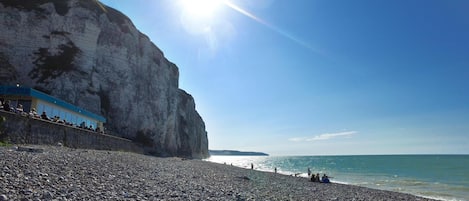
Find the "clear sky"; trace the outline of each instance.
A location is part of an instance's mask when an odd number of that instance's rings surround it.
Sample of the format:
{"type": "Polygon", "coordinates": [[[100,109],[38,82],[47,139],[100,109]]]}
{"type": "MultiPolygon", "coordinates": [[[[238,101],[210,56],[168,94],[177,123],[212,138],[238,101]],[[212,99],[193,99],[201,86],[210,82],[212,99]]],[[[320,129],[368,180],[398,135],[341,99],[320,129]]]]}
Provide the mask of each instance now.
{"type": "Polygon", "coordinates": [[[180,70],[180,87],[194,96],[197,110],[205,121],[210,149],[228,149],[266,152],[272,155],[391,154],[469,154],[469,0],[459,0],[256,0],[101,0],[101,2],[119,10],[128,16],[140,31],[146,34],[180,70]]]}

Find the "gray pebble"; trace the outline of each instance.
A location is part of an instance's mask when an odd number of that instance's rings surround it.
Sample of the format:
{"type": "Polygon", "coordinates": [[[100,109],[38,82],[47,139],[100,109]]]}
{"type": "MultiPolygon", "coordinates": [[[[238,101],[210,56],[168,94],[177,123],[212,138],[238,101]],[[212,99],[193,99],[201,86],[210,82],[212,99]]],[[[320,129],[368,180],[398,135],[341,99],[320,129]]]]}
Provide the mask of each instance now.
{"type": "Polygon", "coordinates": [[[278,200],[419,200],[424,201],[428,199],[400,193],[376,190],[354,186],[338,184],[323,185],[311,182],[307,178],[294,177],[278,174],[256,171],[198,160],[182,160],[178,158],[161,158],[130,153],[92,150],[76,150],[64,147],[52,146],[40,146],[36,147],[30,146],[34,149],[41,149],[42,153],[37,153],[25,151],[10,151],[6,148],[0,147],[1,162],[3,166],[0,170],[0,193],[0,201],[5,200],[269,200],[273,201],[278,200]]]}

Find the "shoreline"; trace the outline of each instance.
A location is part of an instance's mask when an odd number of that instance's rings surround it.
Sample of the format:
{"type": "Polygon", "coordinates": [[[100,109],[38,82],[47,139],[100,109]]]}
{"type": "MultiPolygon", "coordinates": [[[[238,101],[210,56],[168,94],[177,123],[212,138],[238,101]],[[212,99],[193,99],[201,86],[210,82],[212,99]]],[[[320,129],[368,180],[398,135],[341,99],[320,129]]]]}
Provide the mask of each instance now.
{"type": "MultiPolygon", "coordinates": [[[[419,195],[406,192],[402,192],[390,190],[376,188],[364,186],[363,185],[355,184],[347,182],[335,180],[336,179],[331,179],[330,182],[331,183],[354,186],[358,187],[367,188],[374,190],[388,191],[398,193],[408,194],[422,198],[425,198],[430,200],[445,201],[451,201],[443,198],[427,196],[423,195],[419,195]]],[[[309,180],[310,179],[307,175],[307,173],[296,173],[298,176],[293,175],[295,174],[295,173],[291,173],[278,171],[276,174],[280,174],[286,176],[302,178],[309,180]]],[[[257,171],[270,173],[275,174],[274,171],[267,170],[263,169],[254,169],[254,171],[257,171]]],[[[234,166],[237,167],[242,168],[247,170],[249,169],[248,167],[234,166]]],[[[321,183],[325,185],[329,185],[321,182],[311,182],[314,183],[321,183]]],[[[208,162],[220,164],[220,163],[215,162],[207,161],[208,162]]]]}
{"type": "Polygon", "coordinates": [[[415,196],[410,194],[374,189],[346,184],[333,183],[327,184],[311,182],[305,178],[254,170],[206,161],[177,158],[162,158],[131,153],[96,150],[74,149],[65,147],[26,145],[40,151],[16,150],[12,147],[0,147],[1,164],[0,179],[0,199],[15,200],[19,199],[72,200],[80,199],[95,200],[355,200],[436,200],[415,196]]]}
{"type": "MultiPolygon", "coordinates": [[[[357,156],[294,156],[252,157],[238,157],[234,156],[224,157],[213,156],[204,160],[222,164],[232,164],[239,167],[250,169],[250,164],[253,163],[256,170],[269,172],[273,172],[277,168],[279,174],[292,176],[296,174],[308,179],[307,172],[309,166],[313,173],[325,173],[330,176],[331,182],[368,188],[409,194],[429,199],[451,201],[460,201],[469,200],[467,181],[464,174],[464,168],[455,169],[449,173],[435,172],[435,169],[442,167],[438,165],[422,169],[422,165],[414,165],[409,169],[398,169],[407,166],[404,159],[402,165],[391,165],[382,170],[378,168],[383,165],[378,165],[367,157],[357,156]],[[441,180],[442,174],[452,177],[458,175],[462,175],[452,180],[441,180]],[[357,165],[356,161],[361,161],[361,166],[357,165]],[[423,172],[414,172],[420,168],[423,172]]],[[[426,157],[422,159],[411,154],[411,159],[427,161],[427,165],[430,160],[436,158],[440,158],[440,155],[431,155],[435,157],[426,157]]],[[[469,158],[451,157],[450,160],[446,158],[441,158],[442,161],[449,161],[450,164],[457,159],[465,160],[469,158]]],[[[378,159],[382,161],[397,161],[392,159],[397,157],[391,154],[391,158],[386,156],[378,159]]],[[[447,167],[455,167],[451,165],[447,167]]]]}

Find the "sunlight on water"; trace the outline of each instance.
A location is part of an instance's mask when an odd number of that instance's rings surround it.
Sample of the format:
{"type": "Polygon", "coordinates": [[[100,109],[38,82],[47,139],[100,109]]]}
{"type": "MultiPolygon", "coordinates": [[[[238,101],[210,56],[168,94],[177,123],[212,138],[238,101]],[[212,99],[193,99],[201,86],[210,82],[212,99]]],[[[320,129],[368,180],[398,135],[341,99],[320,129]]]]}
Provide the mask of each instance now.
{"type": "Polygon", "coordinates": [[[251,163],[256,165],[255,169],[258,170],[262,170],[264,171],[266,169],[261,169],[258,167],[264,167],[266,157],[264,156],[212,156],[206,161],[210,161],[212,162],[225,164],[245,168],[251,168],[251,163]]]}
{"type": "Polygon", "coordinates": [[[469,156],[452,156],[454,155],[442,156],[420,155],[412,156],[408,155],[404,156],[287,156],[211,156],[207,161],[230,165],[250,169],[252,162],[255,170],[273,172],[276,167],[279,173],[289,175],[299,174],[297,176],[307,177],[307,169],[310,168],[313,173],[326,174],[332,177],[332,182],[356,185],[373,188],[408,193],[425,197],[446,200],[454,200],[469,201],[469,175],[466,170],[469,169],[469,156]]]}

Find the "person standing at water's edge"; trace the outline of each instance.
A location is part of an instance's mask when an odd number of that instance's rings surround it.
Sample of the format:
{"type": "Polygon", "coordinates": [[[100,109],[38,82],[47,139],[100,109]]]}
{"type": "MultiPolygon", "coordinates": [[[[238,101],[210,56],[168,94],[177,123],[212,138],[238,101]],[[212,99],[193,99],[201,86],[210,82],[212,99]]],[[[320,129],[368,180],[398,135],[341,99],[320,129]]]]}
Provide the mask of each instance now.
{"type": "Polygon", "coordinates": [[[311,171],[310,168],[307,169],[308,177],[312,176],[311,175],[311,171]]]}
{"type": "Polygon", "coordinates": [[[255,168],[254,167],[253,163],[251,163],[251,169],[255,168]]]}

